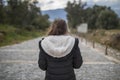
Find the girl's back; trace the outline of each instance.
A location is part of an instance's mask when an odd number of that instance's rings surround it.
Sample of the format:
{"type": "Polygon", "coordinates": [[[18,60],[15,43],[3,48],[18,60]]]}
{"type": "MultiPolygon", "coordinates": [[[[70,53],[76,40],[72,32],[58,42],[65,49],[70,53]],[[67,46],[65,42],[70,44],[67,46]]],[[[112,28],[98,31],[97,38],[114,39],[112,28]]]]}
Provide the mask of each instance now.
{"type": "Polygon", "coordinates": [[[40,50],[38,63],[40,68],[41,69],[46,71],[46,73],[45,80],[76,80],[74,70],[74,68],[80,68],[80,65],[81,67],[83,61],[82,60],[82,59],[79,47],[78,46],[79,42],[78,38],[74,38],[74,37],[68,35],[68,31],[66,22],[64,20],[58,19],[53,22],[53,23],[50,27],[50,31],[48,32],[48,36],[43,39],[39,42],[39,46],[40,50]]]}
{"type": "Polygon", "coordinates": [[[74,71],[73,68],[79,68],[81,66],[82,62],[82,58],[80,54],[80,51],[78,45],[78,41],[77,37],[76,39],[70,36],[69,36],[63,35],[65,36],[49,36],[40,41],[39,45],[40,47],[39,63],[38,61],[39,65],[39,67],[44,70],[46,70],[46,80],[76,80],[75,77],[74,71]]]}

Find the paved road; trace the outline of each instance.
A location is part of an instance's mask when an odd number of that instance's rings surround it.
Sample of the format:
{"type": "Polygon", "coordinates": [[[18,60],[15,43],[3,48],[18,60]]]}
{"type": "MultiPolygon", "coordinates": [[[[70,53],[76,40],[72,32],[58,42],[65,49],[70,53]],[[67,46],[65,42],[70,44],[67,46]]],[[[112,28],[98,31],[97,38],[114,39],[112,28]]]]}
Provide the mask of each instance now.
{"type": "MultiPolygon", "coordinates": [[[[0,80],[44,80],[45,72],[41,71],[38,67],[37,61],[38,59],[38,55],[39,51],[38,46],[38,42],[40,39],[41,38],[36,38],[38,39],[31,40],[18,44],[10,46],[8,46],[0,48],[0,80]]],[[[77,79],[78,80],[120,80],[120,64],[117,64],[113,62],[108,59],[100,52],[89,47],[81,43],[80,44],[81,52],[83,57],[84,63],[81,68],[82,69],[75,70],[76,75],[77,79]]]]}

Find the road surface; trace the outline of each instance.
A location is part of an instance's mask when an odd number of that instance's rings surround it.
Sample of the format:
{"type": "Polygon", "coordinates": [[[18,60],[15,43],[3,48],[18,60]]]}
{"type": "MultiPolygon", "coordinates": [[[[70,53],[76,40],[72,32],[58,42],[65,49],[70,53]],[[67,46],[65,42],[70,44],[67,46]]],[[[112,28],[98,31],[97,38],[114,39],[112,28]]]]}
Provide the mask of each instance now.
{"type": "MultiPolygon", "coordinates": [[[[41,38],[36,38],[38,39],[35,39],[27,41],[17,44],[9,46],[3,47],[0,48],[0,80],[44,80],[45,72],[40,70],[37,63],[39,50],[38,45],[38,43],[41,38]]],[[[77,79],[78,80],[120,80],[120,64],[115,63],[110,60],[103,55],[100,51],[93,49],[87,46],[82,43],[80,43],[80,47],[84,62],[81,68],[76,70],[75,71],[77,79]]]]}

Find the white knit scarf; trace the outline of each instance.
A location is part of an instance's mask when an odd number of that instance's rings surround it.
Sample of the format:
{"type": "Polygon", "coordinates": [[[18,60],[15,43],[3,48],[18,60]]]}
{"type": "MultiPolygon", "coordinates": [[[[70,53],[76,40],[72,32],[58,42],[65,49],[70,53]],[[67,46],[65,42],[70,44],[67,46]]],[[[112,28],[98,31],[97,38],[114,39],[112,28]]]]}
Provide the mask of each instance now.
{"type": "Polygon", "coordinates": [[[70,53],[75,43],[75,38],[71,36],[66,35],[63,35],[59,36],[48,36],[43,39],[45,40],[42,40],[41,45],[43,49],[48,55],[59,58],[62,57],[63,57],[70,53]]]}

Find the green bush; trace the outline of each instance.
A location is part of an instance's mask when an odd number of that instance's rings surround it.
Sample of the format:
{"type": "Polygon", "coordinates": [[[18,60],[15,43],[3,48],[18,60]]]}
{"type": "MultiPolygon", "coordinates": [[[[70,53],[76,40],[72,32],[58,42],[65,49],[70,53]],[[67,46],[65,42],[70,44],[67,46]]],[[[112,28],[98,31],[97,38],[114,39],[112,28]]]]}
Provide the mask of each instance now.
{"type": "Polygon", "coordinates": [[[0,25],[0,46],[2,46],[12,44],[18,43],[22,41],[34,38],[44,35],[46,31],[44,30],[45,31],[41,30],[37,30],[33,29],[29,30],[24,28],[17,27],[9,25],[0,25]]]}

